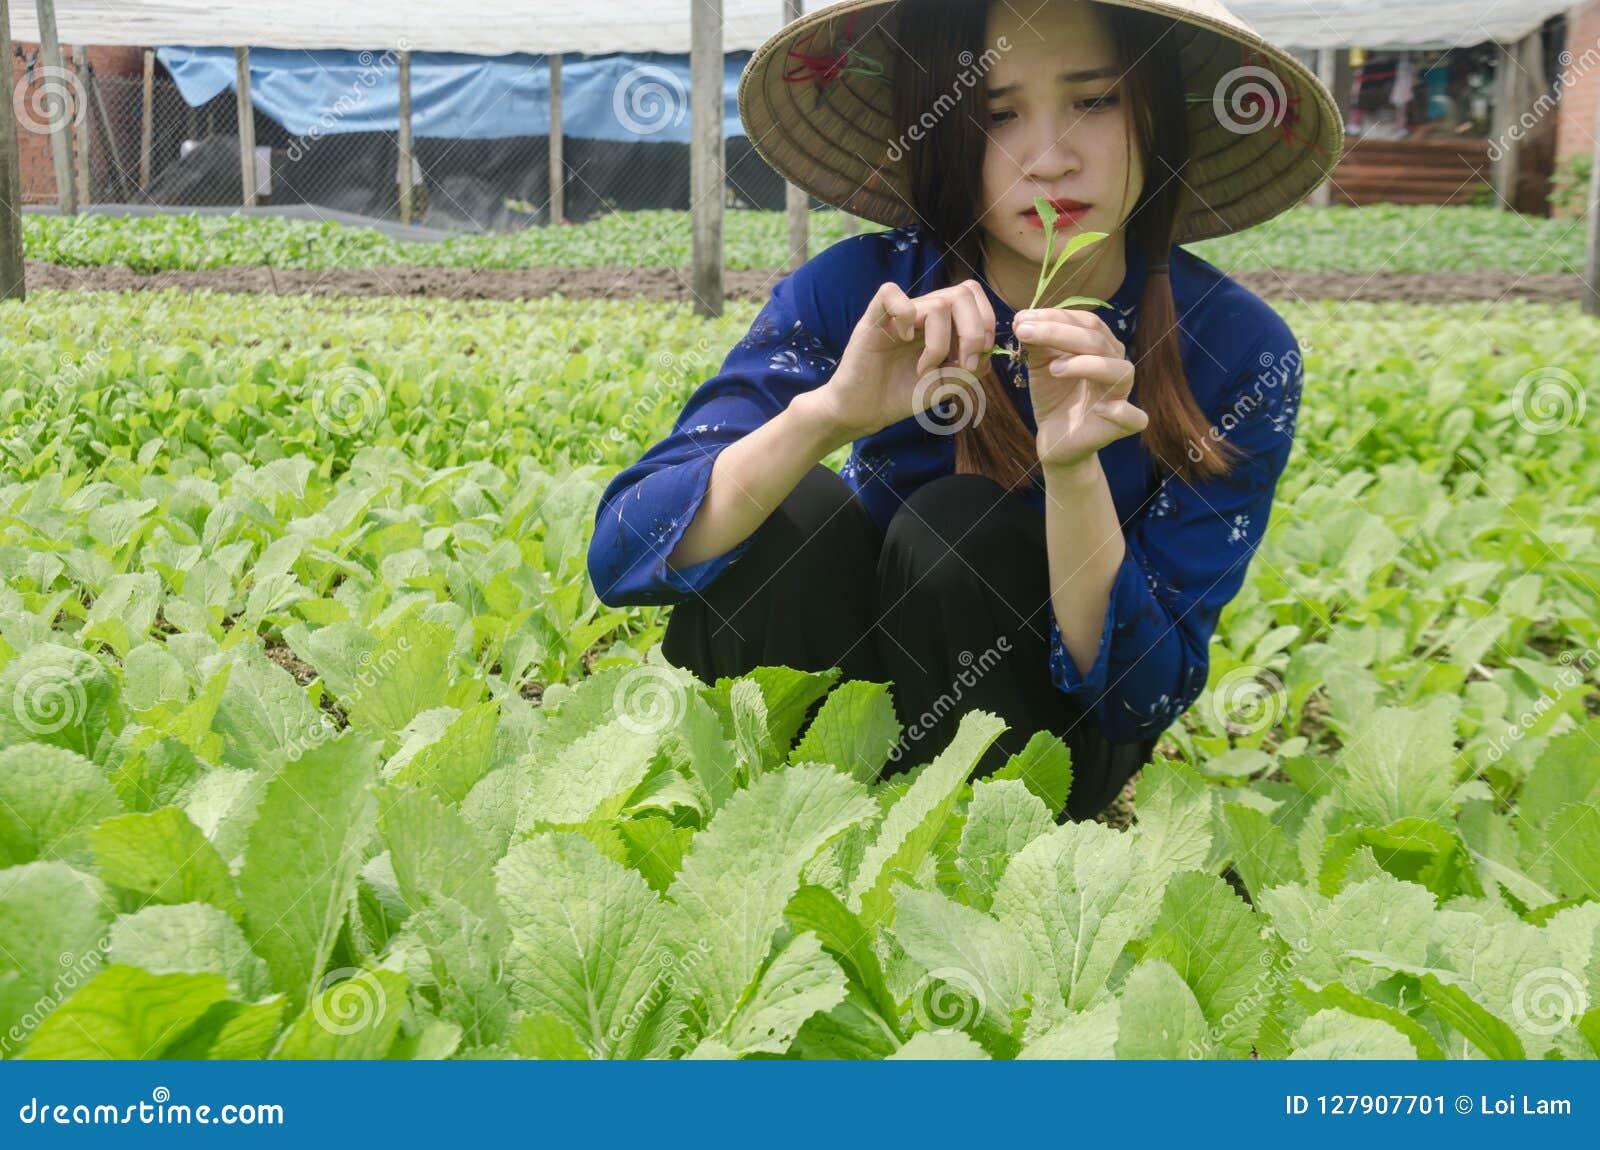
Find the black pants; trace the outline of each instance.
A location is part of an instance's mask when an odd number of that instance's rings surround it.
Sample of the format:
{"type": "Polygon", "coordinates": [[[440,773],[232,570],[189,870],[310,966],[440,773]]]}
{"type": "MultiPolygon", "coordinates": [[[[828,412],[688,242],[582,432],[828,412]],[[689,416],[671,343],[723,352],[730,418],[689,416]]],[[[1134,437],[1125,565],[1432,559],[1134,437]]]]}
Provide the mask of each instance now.
{"type": "Polygon", "coordinates": [[[1053,686],[1048,667],[1049,584],[1044,520],[1021,497],[982,475],[956,474],[925,483],[898,510],[884,533],[840,476],[819,463],[758,529],[748,550],[707,588],[672,608],[663,644],[664,655],[709,683],[766,664],[813,671],[839,666],[844,680],[888,681],[905,734],[886,773],[930,760],[949,743],[964,712],[981,708],[999,715],[1009,727],[980,759],[976,777],[994,772],[1039,729],[1055,731],[1072,751],[1073,781],[1065,813],[1074,820],[1092,817],[1106,806],[1152,754],[1155,743],[1109,744],[1091,718],[1053,686]]]}

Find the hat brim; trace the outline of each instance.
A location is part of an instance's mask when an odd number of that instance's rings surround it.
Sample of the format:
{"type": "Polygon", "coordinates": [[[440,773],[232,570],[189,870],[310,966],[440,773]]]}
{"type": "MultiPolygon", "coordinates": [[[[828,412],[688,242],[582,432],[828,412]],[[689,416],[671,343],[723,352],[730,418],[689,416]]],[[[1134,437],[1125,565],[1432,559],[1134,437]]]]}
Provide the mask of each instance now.
{"type": "MultiPolygon", "coordinates": [[[[1092,0],[1172,18],[1185,90],[1213,97],[1187,104],[1190,155],[1174,242],[1187,243],[1236,232],[1263,222],[1302,201],[1329,176],[1343,148],[1344,127],[1332,92],[1294,56],[1266,41],[1214,0],[1092,0]]],[[[841,0],[792,21],[758,48],[742,73],[738,96],[741,119],[754,149],[783,177],[821,201],[890,227],[919,222],[909,194],[906,156],[910,145],[896,139],[891,100],[892,66],[887,77],[844,72],[822,81],[795,67],[791,51],[804,42],[808,53],[824,54],[843,45],[843,21],[855,15],[855,41],[872,58],[888,62],[899,52],[883,25],[899,0],[841,0]]]]}

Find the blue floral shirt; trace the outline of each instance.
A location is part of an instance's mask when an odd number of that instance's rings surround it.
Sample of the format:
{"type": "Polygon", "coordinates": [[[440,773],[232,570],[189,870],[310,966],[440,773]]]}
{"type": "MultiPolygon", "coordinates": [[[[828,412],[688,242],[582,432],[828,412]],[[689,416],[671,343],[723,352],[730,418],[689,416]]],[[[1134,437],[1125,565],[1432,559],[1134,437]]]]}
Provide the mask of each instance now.
{"type": "MultiPolygon", "coordinates": [[[[1156,471],[1139,435],[1117,440],[1098,453],[1124,532],[1127,552],[1114,580],[1095,659],[1087,674],[1080,673],[1051,614],[1049,672],[1056,687],[1089,711],[1110,743],[1134,742],[1158,736],[1195,700],[1207,680],[1209,642],[1222,608],[1237,594],[1268,520],[1276,485],[1291,449],[1303,377],[1300,347],[1284,320],[1258,297],[1200,257],[1174,245],[1168,257],[1187,383],[1216,436],[1243,452],[1230,475],[1192,484],[1156,471]]],[[[613,478],[602,496],[587,560],[599,598],[608,605],[674,603],[707,586],[749,547],[750,537],[724,554],[676,571],[665,563],[703,499],[717,452],[783,410],[794,397],[827,381],[868,301],[883,282],[894,281],[914,297],[945,285],[941,251],[923,228],[914,226],[850,237],[828,248],[774,286],[769,300],[715,375],[692,393],[669,435],[613,478]]],[[[841,474],[882,528],[918,486],[954,471],[954,438],[909,417],[855,442],[841,474]]],[[[1127,278],[1098,316],[1131,349],[1147,262],[1136,240],[1126,236],[1127,278]]],[[[1011,308],[984,284],[996,314],[998,342],[1015,348],[1011,308]]],[[[1027,388],[1007,388],[1029,429],[1036,429],[1027,388]]],[[[1003,379],[1025,369],[1018,359],[995,357],[1003,379]]],[[[1044,492],[1035,486],[1024,495],[1044,515],[1044,492]]],[[[1137,378],[1129,400],[1140,402],[1137,378]]]]}

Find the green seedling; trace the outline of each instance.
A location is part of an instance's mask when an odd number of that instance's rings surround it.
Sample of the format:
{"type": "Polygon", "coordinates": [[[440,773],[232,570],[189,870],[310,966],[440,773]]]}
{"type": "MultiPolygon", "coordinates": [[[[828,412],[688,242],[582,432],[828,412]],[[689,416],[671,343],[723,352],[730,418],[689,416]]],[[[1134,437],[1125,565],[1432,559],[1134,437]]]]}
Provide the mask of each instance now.
{"type": "MultiPolygon", "coordinates": [[[[1048,284],[1054,279],[1069,258],[1086,247],[1107,238],[1108,232],[1083,232],[1068,239],[1058,254],[1054,252],[1055,240],[1055,227],[1059,217],[1052,205],[1041,197],[1035,197],[1034,205],[1043,222],[1047,241],[1046,252],[1042,261],[1034,294],[1027,308],[1037,308],[1048,284]]],[[[1078,307],[1102,308],[1109,306],[1107,302],[1094,297],[1074,295],[1066,298],[1053,306],[1063,309],[1078,307]]],[[[984,351],[984,355],[1014,355],[1013,350],[997,346],[984,351]]]]}

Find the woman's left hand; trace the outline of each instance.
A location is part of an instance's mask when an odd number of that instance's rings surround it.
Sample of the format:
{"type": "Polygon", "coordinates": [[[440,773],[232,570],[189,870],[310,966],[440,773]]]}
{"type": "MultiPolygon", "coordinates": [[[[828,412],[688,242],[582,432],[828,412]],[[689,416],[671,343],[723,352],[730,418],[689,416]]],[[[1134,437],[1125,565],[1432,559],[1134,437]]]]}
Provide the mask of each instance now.
{"type": "Polygon", "coordinates": [[[1087,310],[1043,308],[1017,312],[1014,329],[1026,356],[1039,459],[1047,467],[1072,467],[1091,461],[1102,447],[1143,430],[1149,422],[1147,414],[1127,401],[1136,375],[1125,348],[1100,317],[1087,310]]]}

